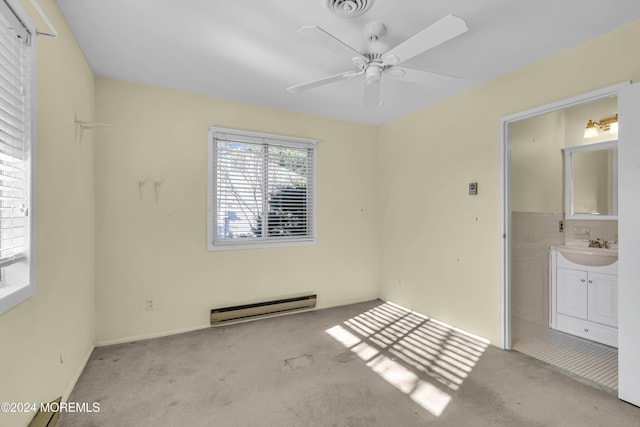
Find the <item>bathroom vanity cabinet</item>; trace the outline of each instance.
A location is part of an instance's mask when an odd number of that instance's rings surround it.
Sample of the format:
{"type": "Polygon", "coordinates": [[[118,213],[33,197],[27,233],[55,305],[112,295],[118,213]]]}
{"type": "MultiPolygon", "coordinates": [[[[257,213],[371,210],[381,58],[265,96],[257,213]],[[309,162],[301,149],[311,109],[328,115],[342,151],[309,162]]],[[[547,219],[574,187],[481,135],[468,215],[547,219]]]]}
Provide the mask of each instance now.
{"type": "Polygon", "coordinates": [[[551,327],[558,330],[612,346],[617,347],[618,343],[618,289],[617,260],[609,265],[601,265],[595,266],[578,264],[566,258],[561,251],[553,249],[550,251],[551,291],[551,327]]]}

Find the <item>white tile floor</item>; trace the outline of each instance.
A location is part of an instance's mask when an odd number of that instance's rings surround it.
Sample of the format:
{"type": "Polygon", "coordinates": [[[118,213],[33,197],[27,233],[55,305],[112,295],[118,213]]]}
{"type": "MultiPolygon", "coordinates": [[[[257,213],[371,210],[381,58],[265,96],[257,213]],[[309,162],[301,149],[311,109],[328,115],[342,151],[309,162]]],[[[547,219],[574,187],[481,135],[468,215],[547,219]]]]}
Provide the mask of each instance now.
{"type": "Polygon", "coordinates": [[[513,340],[513,349],[541,360],[613,390],[618,390],[618,349],[546,328],[513,340]]]}

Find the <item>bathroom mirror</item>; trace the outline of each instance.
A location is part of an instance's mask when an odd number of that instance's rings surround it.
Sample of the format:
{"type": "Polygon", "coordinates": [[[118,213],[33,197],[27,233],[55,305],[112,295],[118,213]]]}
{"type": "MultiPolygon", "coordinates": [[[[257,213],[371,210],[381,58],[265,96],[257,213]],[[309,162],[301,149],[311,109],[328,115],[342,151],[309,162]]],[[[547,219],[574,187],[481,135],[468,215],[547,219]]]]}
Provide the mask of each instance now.
{"type": "Polygon", "coordinates": [[[565,164],[565,215],[567,219],[590,219],[617,220],[617,141],[611,141],[600,143],[564,148],[565,164]]]}

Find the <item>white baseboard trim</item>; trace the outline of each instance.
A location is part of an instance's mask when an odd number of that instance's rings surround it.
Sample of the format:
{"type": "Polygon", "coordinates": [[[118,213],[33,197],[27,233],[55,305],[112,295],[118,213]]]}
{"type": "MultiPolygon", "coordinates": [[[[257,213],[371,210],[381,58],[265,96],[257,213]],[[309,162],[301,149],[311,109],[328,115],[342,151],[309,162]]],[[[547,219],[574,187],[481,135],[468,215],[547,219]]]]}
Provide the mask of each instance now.
{"type": "Polygon", "coordinates": [[[68,401],[68,399],[81,375],[95,347],[93,344],[91,344],[82,361],[82,362],[78,368],[76,373],[72,379],[72,380],[65,391],[62,397],[62,401],[64,402],[68,401]]]}
{"type": "Polygon", "coordinates": [[[94,347],[99,347],[133,342],[143,340],[163,337],[183,333],[214,327],[218,327],[240,323],[244,323],[274,317],[292,315],[303,312],[332,308],[378,299],[378,297],[372,297],[369,299],[359,299],[354,301],[331,305],[326,305],[322,306],[318,305],[314,308],[291,312],[278,313],[252,318],[242,319],[231,322],[227,322],[217,325],[213,325],[208,324],[172,330],[139,335],[113,339],[97,341],[94,347]]]}
{"type": "Polygon", "coordinates": [[[207,328],[209,328],[212,326],[207,324],[208,325],[203,325],[184,328],[174,330],[157,332],[153,333],[139,335],[107,340],[104,340],[96,342],[95,346],[99,347],[118,344],[129,343],[131,342],[168,336],[183,333],[190,332],[207,328]]]}

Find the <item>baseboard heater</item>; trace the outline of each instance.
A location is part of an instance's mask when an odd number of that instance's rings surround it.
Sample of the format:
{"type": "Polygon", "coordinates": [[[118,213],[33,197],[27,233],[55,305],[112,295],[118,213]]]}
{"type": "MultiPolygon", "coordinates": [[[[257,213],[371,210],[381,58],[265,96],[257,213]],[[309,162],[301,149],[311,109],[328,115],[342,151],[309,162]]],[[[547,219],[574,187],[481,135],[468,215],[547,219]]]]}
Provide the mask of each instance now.
{"type": "Polygon", "coordinates": [[[257,317],[292,311],[312,308],[316,306],[317,294],[303,296],[276,300],[250,304],[213,309],[211,310],[210,319],[211,325],[257,317]]]}

